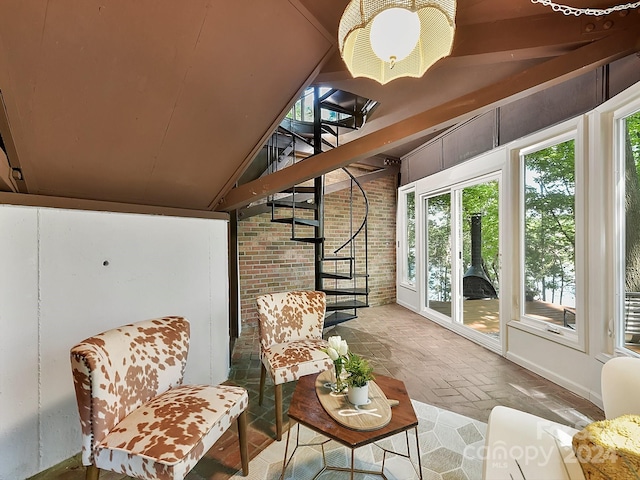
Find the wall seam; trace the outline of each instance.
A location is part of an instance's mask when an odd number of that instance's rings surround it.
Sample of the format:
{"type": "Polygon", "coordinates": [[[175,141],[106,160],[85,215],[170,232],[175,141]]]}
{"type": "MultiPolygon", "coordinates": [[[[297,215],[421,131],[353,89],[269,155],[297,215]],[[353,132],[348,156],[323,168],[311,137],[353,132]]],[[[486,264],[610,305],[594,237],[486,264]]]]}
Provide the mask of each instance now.
{"type": "Polygon", "coordinates": [[[38,445],[38,470],[41,470],[43,463],[43,453],[44,447],[42,429],[42,338],[42,327],[41,323],[42,319],[41,312],[42,301],[41,284],[41,270],[40,266],[41,260],[41,209],[37,209],[36,220],[36,260],[37,282],[37,345],[38,367],[38,404],[37,423],[38,445]]]}

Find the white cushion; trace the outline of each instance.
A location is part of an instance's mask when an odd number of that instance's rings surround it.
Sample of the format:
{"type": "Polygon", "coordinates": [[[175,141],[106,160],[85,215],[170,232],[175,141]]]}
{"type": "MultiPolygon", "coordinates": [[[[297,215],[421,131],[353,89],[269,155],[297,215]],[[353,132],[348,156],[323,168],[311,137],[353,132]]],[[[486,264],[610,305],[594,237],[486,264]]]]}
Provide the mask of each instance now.
{"type": "Polygon", "coordinates": [[[573,452],[571,440],[579,430],[517,410],[501,406],[493,408],[489,418],[484,452],[483,480],[505,480],[526,478],[526,480],[585,480],[581,467],[573,452]]]}

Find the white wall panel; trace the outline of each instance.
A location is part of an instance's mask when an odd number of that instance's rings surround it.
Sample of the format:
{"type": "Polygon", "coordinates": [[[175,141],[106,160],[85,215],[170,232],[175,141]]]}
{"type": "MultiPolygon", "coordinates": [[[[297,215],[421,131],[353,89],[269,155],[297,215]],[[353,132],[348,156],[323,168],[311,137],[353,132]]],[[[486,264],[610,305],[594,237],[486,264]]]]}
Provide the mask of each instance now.
{"type": "MultiPolygon", "coordinates": [[[[19,337],[34,351],[23,365],[2,363],[2,378],[20,376],[30,388],[30,393],[35,399],[23,412],[29,430],[40,431],[37,443],[17,432],[11,433],[13,443],[22,443],[24,450],[5,458],[5,449],[0,450],[0,479],[26,478],[79,452],[80,431],[69,361],[69,349],[75,343],[91,335],[123,324],[165,315],[182,315],[190,320],[192,337],[185,382],[218,383],[227,379],[229,365],[227,261],[227,221],[5,206],[0,211],[18,217],[16,233],[10,237],[2,228],[0,236],[1,251],[14,251],[13,264],[3,264],[1,278],[12,277],[24,263],[32,265],[11,303],[0,303],[0,319],[9,314],[18,318],[18,309],[25,310],[23,322],[12,321],[7,342],[14,345],[19,337]],[[32,219],[28,229],[23,218],[32,219]]],[[[23,396],[23,387],[2,391],[2,401],[12,405],[23,396]]],[[[6,434],[3,419],[2,436],[6,434]]]]}
{"type": "Polygon", "coordinates": [[[38,460],[38,427],[37,418],[39,398],[38,337],[38,299],[37,210],[26,208],[0,206],[0,422],[0,479],[5,480],[21,478],[21,472],[33,471],[33,462],[38,460]]]}

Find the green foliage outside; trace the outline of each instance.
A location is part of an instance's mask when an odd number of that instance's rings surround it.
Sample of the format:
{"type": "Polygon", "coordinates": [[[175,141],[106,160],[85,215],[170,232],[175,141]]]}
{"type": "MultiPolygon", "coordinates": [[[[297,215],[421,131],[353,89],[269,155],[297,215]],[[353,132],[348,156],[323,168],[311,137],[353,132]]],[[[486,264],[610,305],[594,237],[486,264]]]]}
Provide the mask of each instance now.
{"type": "Polygon", "coordinates": [[[634,160],[636,174],[640,179],[640,112],[634,113],[636,114],[631,115],[625,119],[626,135],[625,140],[634,160]]]}
{"type": "MultiPolygon", "coordinates": [[[[499,187],[497,179],[464,188],[462,192],[462,274],[471,266],[471,216],[480,213],[482,220],[482,234],[481,251],[484,269],[495,290],[499,291],[499,187]]],[[[451,194],[447,193],[428,198],[427,207],[428,262],[427,266],[429,294],[428,299],[432,301],[451,301],[451,194]]]]}
{"type": "Polygon", "coordinates": [[[471,215],[480,214],[482,223],[482,257],[484,270],[495,289],[499,292],[499,187],[497,179],[480,184],[464,188],[462,195],[463,223],[463,250],[462,255],[464,272],[471,264],[471,215]]]}
{"type": "Polygon", "coordinates": [[[406,280],[411,283],[415,283],[416,267],[415,254],[416,250],[415,245],[415,192],[408,192],[406,195],[406,224],[407,246],[407,265],[406,280]]]}
{"type": "Polygon", "coordinates": [[[451,195],[448,193],[428,198],[427,203],[427,242],[428,248],[427,255],[428,300],[447,302],[451,300],[451,258],[450,254],[451,244],[451,195]]]}
{"type": "MultiPolygon", "coordinates": [[[[575,140],[569,140],[526,155],[525,160],[525,269],[526,295],[528,300],[536,299],[564,305],[566,295],[575,296],[575,140]]],[[[574,305],[573,300],[568,301],[574,305]]]]}

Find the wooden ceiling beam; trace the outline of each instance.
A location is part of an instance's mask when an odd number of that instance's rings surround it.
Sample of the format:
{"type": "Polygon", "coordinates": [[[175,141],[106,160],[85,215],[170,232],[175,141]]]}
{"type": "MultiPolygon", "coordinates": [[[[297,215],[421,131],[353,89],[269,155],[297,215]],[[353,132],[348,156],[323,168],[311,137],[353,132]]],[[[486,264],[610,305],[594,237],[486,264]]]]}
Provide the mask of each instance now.
{"type": "Polygon", "coordinates": [[[456,31],[451,57],[491,54],[502,52],[536,51],[548,49],[552,52],[566,48],[572,48],[596,41],[623,30],[640,28],[640,15],[634,12],[621,16],[616,14],[605,17],[581,16],[568,16],[555,13],[503,20],[478,24],[460,26],[456,31]]]}
{"type": "MultiPolygon", "coordinates": [[[[565,54],[579,47],[626,29],[640,29],[640,15],[636,12],[625,12],[604,17],[582,16],[566,16],[553,11],[552,13],[520,18],[513,18],[490,22],[457,26],[452,54],[441,62],[458,67],[542,58],[549,58],[565,54]]],[[[319,80],[331,81],[340,78],[350,78],[349,72],[337,51],[323,68],[319,80]]]]}
{"type": "Polygon", "coordinates": [[[258,199],[319,176],[419,137],[467,119],[484,111],[542,90],[640,50],[640,30],[624,30],[570,52],[527,69],[493,84],[457,98],[364,136],[331,150],[309,158],[290,167],[233,189],[220,200],[215,209],[219,211],[232,211],[258,199]]]}

